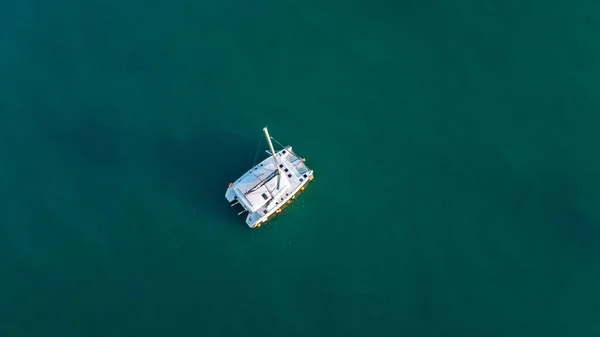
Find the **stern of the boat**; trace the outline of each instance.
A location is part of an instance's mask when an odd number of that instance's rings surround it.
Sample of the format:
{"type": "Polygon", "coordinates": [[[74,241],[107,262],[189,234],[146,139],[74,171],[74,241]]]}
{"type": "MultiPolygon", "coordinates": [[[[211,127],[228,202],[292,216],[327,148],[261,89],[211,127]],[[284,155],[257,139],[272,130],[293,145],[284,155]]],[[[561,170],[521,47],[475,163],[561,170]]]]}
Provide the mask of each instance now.
{"type": "Polygon", "coordinates": [[[226,191],[225,196],[228,202],[230,202],[230,203],[236,199],[236,196],[231,184],[230,185],[226,191]]]}

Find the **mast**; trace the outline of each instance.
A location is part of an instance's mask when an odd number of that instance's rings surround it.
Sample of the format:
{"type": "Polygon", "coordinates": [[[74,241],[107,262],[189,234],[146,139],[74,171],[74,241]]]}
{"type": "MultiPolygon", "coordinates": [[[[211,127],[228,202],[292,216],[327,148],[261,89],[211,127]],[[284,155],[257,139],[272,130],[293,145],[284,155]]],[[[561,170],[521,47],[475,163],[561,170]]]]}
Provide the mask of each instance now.
{"type": "Polygon", "coordinates": [[[275,152],[267,127],[264,127],[263,130],[265,133],[267,140],[269,144],[270,148],[275,164],[276,168],[278,172],[277,189],[278,191],[280,188],[280,182],[282,174],[281,169],[280,169],[278,160],[277,160],[275,152]]]}

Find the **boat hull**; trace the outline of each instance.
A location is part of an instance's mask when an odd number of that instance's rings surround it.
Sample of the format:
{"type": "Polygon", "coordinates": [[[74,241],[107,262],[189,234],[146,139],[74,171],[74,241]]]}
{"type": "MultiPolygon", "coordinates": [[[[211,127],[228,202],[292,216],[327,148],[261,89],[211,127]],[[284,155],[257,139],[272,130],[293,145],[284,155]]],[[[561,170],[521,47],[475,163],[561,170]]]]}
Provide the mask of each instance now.
{"type": "Polygon", "coordinates": [[[259,228],[283,210],[304,191],[306,187],[314,178],[313,171],[305,165],[305,160],[294,153],[291,146],[287,146],[271,156],[265,159],[242,175],[235,182],[230,183],[225,195],[226,199],[234,206],[239,205],[243,208],[237,215],[247,214],[245,223],[251,228],[259,228]]]}

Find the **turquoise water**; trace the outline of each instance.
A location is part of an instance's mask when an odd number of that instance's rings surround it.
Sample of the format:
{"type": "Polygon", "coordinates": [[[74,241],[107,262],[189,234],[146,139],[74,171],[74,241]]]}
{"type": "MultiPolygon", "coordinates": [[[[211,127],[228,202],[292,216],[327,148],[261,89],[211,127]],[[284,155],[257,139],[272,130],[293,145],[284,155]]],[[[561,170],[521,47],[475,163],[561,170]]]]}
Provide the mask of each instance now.
{"type": "Polygon", "coordinates": [[[379,2],[292,1],[144,2],[55,0],[1,2],[0,6],[0,336],[14,336],[596,336],[600,335],[600,247],[600,188],[598,147],[600,55],[600,4],[589,0],[554,2],[531,1],[379,2]],[[270,225],[250,231],[223,198],[227,185],[251,166],[265,124],[277,140],[293,146],[315,172],[315,180],[298,200],[270,225]]]}

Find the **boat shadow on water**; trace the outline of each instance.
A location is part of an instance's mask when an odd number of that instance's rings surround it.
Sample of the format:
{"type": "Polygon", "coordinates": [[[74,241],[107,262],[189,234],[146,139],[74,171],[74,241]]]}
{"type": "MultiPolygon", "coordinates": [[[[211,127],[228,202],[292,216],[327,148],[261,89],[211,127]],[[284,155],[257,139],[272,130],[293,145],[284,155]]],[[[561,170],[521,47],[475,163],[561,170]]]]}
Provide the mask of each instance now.
{"type": "MultiPolygon", "coordinates": [[[[161,179],[170,185],[175,184],[175,188],[182,193],[200,214],[211,214],[210,218],[217,218],[236,225],[245,226],[245,216],[237,216],[236,210],[232,209],[225,198],[225,192],[230,182],[234,181],[246,171],[252,164],[257,151],[258,141],[227,133],[215,131],[209,132],[205,131],[192,139],[184,141],[162,140],[156,144],[156,160],[154,164],[158,170],[161,179]]],[[[264,151],[257,155],[264,157],[264,151]]]]}

